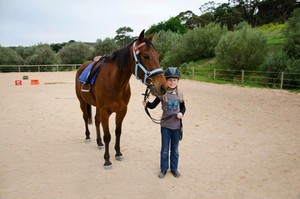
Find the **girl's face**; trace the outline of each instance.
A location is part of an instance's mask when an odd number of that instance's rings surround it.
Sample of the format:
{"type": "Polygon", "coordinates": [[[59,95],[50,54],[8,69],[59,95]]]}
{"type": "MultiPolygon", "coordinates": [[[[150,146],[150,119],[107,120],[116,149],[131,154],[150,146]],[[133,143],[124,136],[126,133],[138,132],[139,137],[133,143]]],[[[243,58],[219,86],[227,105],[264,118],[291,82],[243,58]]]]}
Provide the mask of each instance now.
{"type": "Polygon", "coordinates": [[[167,84],[170,89],[173,89],[177,87],[178,82],[178,78],[168,78],[167,80],[167,84]]]}

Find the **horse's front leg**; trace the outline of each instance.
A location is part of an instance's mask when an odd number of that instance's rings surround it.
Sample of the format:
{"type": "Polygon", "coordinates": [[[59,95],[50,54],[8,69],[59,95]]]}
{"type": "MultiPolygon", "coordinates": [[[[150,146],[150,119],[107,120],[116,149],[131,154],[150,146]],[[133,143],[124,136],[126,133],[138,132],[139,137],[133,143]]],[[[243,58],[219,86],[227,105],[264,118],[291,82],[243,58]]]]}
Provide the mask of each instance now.
{"type": "Polygon", "coordinates": [[[105,145],[104,161],[105,159],[104,167],[110,167],[112,163],[110,162],[109,145],[111,139],[111,135],[109,129],[109,119],[110,113],[108,113],[104,110],[101,110],[100,113],[101,122],[103,129],[104,134],[103,137],[105,145]]]}
{"type": "Polygon", "coordinates": [[[123,156],[120,149],[120,141],[122,130],[122,123],[125,116],[127,112],[127,107],[126,107],[121,111],[116,113],[116,127],[115,134],[116,138],[115,147],[116,155],[116,159],[120,161],[123,160],[123,156]]]}

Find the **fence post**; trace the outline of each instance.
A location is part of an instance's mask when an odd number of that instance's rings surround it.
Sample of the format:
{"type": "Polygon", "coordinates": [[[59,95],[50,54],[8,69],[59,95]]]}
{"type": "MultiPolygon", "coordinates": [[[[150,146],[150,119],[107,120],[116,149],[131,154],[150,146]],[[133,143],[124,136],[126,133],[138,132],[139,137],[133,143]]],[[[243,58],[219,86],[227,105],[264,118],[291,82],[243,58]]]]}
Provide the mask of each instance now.
{"type": "Polygon", "coordinates": [[[59,72],[59,65],[57,65],[57,72],[59,72]]]}
{"type": "Polygon", "coordinates": [[[242,79],[241,80],[243,85],[244,83],[244,70],[242,70],[242,79]]]}
{"type": "Polygon", "coordinates": [[[284,72],[281,72],[281,78],[280,89],[284,88],[283,87],[284,76],[284,72]]]}
{"type": "Polygon", "coordinates": [[[214,69],[213,76],[214,81],[216,78],[216,69],[214,69]]]}
{"type": "Polygon", "coordinates": [[[18,69],[18,71],[21,72],[21,66],[19,64],[18,69]]]}

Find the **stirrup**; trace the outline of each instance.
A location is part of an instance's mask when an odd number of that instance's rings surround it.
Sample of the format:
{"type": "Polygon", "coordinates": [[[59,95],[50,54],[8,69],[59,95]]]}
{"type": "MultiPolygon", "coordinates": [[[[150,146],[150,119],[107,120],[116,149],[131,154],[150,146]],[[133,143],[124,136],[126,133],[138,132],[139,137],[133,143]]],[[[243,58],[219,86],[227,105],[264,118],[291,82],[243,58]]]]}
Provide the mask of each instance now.
{"type": "Polygon", "coordinates": [[[83,86],[86,85],[86,83],[83,83],[81,87],[81,91],[84,92],[90,92],[90,84],[87,84],[88,85],[88,89],[84,89],[83,86]]]}

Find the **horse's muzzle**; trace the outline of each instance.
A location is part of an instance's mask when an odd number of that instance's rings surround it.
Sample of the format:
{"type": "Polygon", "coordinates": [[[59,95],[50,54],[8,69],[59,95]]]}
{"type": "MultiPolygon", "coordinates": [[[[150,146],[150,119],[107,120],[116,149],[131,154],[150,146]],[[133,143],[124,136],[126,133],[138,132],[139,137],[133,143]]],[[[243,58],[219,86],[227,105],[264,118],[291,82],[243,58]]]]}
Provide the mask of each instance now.
{"type": "Polygon", "coordinates": [[[160,90],[162,94],[163,96],[166,92],[166,87],[163,85],[162,84],[160,90]]]}

